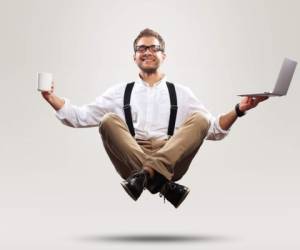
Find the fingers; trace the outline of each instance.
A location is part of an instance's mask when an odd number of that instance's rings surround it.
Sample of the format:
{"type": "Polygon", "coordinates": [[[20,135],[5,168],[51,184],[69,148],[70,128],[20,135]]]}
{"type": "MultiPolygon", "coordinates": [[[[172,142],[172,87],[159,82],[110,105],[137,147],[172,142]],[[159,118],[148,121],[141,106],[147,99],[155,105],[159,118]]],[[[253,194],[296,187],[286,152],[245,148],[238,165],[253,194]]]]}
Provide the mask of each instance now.
{"type": "Polygon", "coordinates": [[[240,104],[240,108],[244,110],[248,110],[256,107],[259,103],[268,99],[270,97],[266,96],[246,96],[248,97],[244,97],[241,101],[240,104]]]}
{"type": "Polygon", "coordinates": [[[254,97],[249,97],[249,104],[252,105],[250,106],[255,105],[256,101],[256,98],[254,97]]]}
{"type": "Polygon", "coordinates": [[[245,97],[241,100],[241,104],[247,104],[247,105],[251,103],[251,101],[252,97],[248,96],[246,97],[245,97]]]}
{"type": "Polygon", "coordinates": [[[268,99],[270,97],[266,96],[255,96],[257,97],[253,97],[252,100],[253,100],[252,104],[255,108],[260,102],[262,102],[268,99]]]}
{"type": "Polygon", "coordinates": [[[262,96],[259,98],[260,102],[267,100],[269,97],[267,96],[262,96]]]}
{"type": "Polygon", "coordinates": [[[51,94],[51,91],[43,91],[41,92],[43,96],[47,96],[51,94]]]}
{"type": "Polygon", "coordinates": [[[254,102],[258,104],[259,103],[268,99],[270,97],[266,96],[259,96],[254,98],[254,102]]]}
{"type": "Polygon", "coordinates": [[[246,103],[250,104],[252,100],[252,97],[247,97],[246,103]]]}
{"type": "Polygon", "coordinates": [[[55,92],[54,91],[54,81],[52,81],[52,84],[50,92],[51,93],[55,92]]]}

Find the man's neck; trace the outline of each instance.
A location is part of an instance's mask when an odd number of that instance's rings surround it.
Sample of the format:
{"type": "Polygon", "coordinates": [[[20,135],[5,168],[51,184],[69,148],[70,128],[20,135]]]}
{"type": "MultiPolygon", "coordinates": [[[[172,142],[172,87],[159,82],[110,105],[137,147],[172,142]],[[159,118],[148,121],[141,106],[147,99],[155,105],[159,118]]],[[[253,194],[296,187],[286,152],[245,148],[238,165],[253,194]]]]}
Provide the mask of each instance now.
{"type": "Polygon", "coordinates": [[[161,80],[164,76],[164,74],[160,72],[150,73],[151,74],[144,72],[140,72],[140,74],[139,74],[142,80],[148,83],[151,87],[157,82],[161,80]]]}

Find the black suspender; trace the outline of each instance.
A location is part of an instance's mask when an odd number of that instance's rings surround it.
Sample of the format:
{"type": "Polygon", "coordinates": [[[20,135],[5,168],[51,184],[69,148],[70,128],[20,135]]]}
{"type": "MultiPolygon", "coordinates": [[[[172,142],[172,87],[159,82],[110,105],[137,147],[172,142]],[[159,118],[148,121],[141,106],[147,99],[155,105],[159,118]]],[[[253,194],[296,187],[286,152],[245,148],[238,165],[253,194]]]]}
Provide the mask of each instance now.
{"type": "MultiPolygon", "coordinates": [[[[169,120],[168,133],[169,137],[173,135],[174,133],[175,126],[177,113],[178,106],[177,105],[177,99],[175,87],[173,83],[167,82],[166,81],[168,89],[170,98],[170,105],[171,103],[170,112],[170,116],[169,120]]],[[[128,128],[130,132],[133,137],[135,136],[134,126],[133,126],[131,109],[130,102],[131,95],[134,84],[134,82],[132,82],[127,84],[125,89],[124,96],[124,103],[123,101],[124,106],[123,106],[125,118],[128,128]]]]}
{"type": "Polygon", "coordinates": [[[166,81],[167,85],[169,91],[170,101],[171,108],[170,106],[170,116],[169,120],[168,133],[169,137],[173,135],[175,127],[177,112],[178,107],[177,104],[177,99],[176,92],[174,84],[170,83],[171,82],[167,82],[166,81]]]}
{"type": "Polygon", "coordinates": [[[135,136],[134,125],[133,127],[132,116],[130,102],[131,95],[134,84],[134,82],[133,82],[126,84],[126,87],[124,95],[124,100],[123,104],[124,104],[123,108],[126,121],[128,128],[130,132],[133,137],[135,136]]]}

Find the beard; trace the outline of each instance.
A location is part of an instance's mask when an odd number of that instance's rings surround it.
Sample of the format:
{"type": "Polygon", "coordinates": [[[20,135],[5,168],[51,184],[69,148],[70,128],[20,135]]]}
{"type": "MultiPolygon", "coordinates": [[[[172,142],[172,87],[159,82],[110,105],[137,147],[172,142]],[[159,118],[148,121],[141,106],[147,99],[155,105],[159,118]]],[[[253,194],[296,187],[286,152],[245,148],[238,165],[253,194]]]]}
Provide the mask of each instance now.
{"type": "Polygon", "coordinates": [[[157,72],[158,68],[159,67],[146,68],[148,67],[139,67],[142,72],[149,74],[153,74],[157,72]]]}
{"type": "Polygon", "coordinates": [[[156,64],[150,67],[147,67],[143,66],[143,63],[140,63],[138,66],[142,72],[149,74],[153,74],[157,72],[159,67],[159,64],[156,64]]]}

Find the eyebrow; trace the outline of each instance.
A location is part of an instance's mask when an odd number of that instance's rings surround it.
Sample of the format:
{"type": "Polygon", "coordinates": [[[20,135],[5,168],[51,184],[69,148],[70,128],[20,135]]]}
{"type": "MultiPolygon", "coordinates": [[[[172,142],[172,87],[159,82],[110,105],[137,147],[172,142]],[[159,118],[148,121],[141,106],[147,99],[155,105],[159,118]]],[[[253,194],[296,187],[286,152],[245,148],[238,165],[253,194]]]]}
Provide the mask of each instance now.
{"type": "Polygon", "coordinates": [[[139,45],[135,45],[138,47],[139,46],[160,46],[160,44],[152,44],[150,45],[143,44],[139,45]]]}

